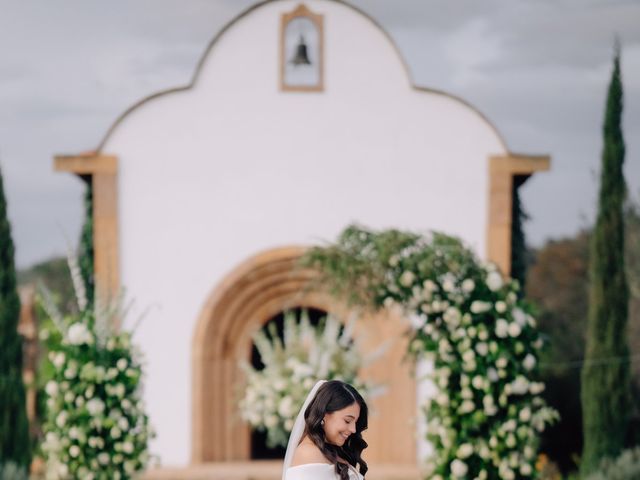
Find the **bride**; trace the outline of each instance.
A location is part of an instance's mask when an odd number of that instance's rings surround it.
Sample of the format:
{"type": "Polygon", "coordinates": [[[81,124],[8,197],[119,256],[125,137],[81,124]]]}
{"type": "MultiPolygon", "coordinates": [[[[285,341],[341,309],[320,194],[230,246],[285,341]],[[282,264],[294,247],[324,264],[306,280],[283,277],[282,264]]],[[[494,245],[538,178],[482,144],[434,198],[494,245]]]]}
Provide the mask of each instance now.
{"type": "Polygon", "coordinates": [[[282,480],[363,480],[368,468],[366,463],[361,457],[361,452],[368,446],[362,437],[362,432],[367,428],[368,414],[367,406],[362,397],[353,386],[338,380],[320,381],[313,387],[299,413],[290,436],[284,461],[282,480]]]}

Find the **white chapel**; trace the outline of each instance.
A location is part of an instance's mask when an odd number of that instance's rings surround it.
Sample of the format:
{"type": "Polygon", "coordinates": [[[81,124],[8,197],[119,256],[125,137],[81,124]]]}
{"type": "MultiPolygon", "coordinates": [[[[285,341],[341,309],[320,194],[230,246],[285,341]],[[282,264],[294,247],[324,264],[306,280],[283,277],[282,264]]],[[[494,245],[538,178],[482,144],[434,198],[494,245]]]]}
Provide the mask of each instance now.
{"type": "MultiPolygon", "coordinates": [[[[307,307],[327,312],[340,308],[324,293],[305,290],[306,274],[294,265],[307,246],[334,239],[345,226],[355,222],[374,229],[397,228],[426,232],[433,229],[461,237],[480,257],[492,260],[509,273],[513,192],[516,180],[549,168],[548,156],[514,154],[490,120],[467,102],[452,95],[413,84],[409,70],[392,38],[367,14],[342,0],[267,0],[253,6],[226,25],[207,47],[188,85],[150,95],[127,110],[112,125],[94,152],[56,157],[55,168],[89,179],[93,188],[95,266],[98,295],[111,295],[122,288],[140,311],[148,311],[134,337],[146,356],[145,402],[157,436],[150,448],[166,466],[184,467],[212,463],[253,462],[250,428],[238,420],[236,384],[242,379],[237,363],[251,355],[253,334],[286,308],[307,307]]],[[[401,324],[381,317],[366,319],[375,334],[369,340],[372,349],[384,339],[398,337],[395,346],[366,374],[388,385],[387,393],[374,401],[365,456],[370,465],[417,465],[421,446],[416,431],[418,389],[409,365],[401,362],[404,349],[401,324]]]]}

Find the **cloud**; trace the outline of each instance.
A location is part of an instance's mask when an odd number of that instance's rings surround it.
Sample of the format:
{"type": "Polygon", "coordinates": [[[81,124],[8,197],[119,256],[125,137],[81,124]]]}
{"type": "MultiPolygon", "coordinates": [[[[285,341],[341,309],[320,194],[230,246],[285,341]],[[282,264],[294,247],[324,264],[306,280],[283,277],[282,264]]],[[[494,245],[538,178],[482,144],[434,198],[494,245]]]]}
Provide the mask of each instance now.
{"type": "MultiPolygon", "coordinates": [[[[553,154],[552,172],[536,175],[523,188],[524,205],[534,218],[526,227],[529,240],[539,244],[545,237],[569,234],[581,226],[581,216],[593,215],[597,185],[592,173],[598,170],[601,140],[600,128],[611,63],[613,35],[618,34],[623,42],[622,61],[625,92],[625,132],[627,140],[627,173],[631,192],[640,189],[640,28],[640,5],[637,1],[563,0],[530,0],[515,2],[492,0],[395,0],[352,0],[352,4],[368,13],[389,32],[407,61],[415,83],[456,94],[476,106],[501,130],[513,151],[553,154]]],[[[156,0],[93,2],[74,0],[17,2],[0,0],[0,147],[0,156],[17,250],[18,264],[23,266],[66,248],[57,223],[74,239],[81,222],[82,183],[68,174],[52,172],[52,155],[95,148],[113,121],[133,103],[160,90],[188,84],[206,47],[223,25],[255,2],[248,0],[191,0],[187,2],[156,0]]]]}

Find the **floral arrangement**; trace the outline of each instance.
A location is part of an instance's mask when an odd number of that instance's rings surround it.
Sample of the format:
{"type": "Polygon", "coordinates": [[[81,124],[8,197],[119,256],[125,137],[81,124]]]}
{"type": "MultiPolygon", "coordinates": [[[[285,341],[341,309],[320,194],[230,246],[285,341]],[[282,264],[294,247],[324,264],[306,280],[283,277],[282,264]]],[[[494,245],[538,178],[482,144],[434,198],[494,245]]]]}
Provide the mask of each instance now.
{"type": "Polygon", "coordinates": [[[305,264],[321,271],[321,281],[336,293],[347,292],[352,302],[377,308],[398,306],[413,319],[409,352],[414,358],[428,358],[433,364],[431,378],[437,393],[423,407],[427,423],[427,437],[435,450],[428,460],[425,473],[433,480],[449,478],[500,479],[509,480],[534,477],[539,433],[558,416],[540,397],[545,385],[537,380],[538,357],[543,344],[528,305],[520,299],[518,283],[504,278],[494,265],[480,262],[458,239],[435,232],[430,238],[394,230],[377,233],[350,226],[333,246],[313,248],[304,259],[305,264]]]}
{"type": "Polygon", "coordinates": [[[320,379],[338,379],[353,384],[365,398],[373,393],[374,388],[371,384],[361,381],[357,376],[359,369],[379,353],[376,352],[366,359],[361,356],[352,335],[354,320],[348,321],[344,329],[338,320],[331,316],[322,319],[317,327],[311,325],[307,312],[303,309],[298,322],[294,311],[284,314],[284,341],[279,338],[274,323],[269,323],[266,329],[258,332],[254,337],[255,345],[265,366],[260,371],[245,363],[240,364],[247,377],[247,383],[239,404],[241,417],[256,429],[267,432],[267,443],[270,447],[286,445],[297,414],[311,388],[320,379]]]}
{"type": "Polygon", "coordinates": [[[40,446],[46,460],[46,479],[82,478],[86,480],[99,479],[126,479],[145,468],[149,458],[147,443],[153,434],[141,399],[142,365],[140,353],[132,343],[130,332],[113,330],[113,318],[122,318],[121,308],[113,307],[88,307],[81,278],[74,258],[70,256],[70,268],[78,302],[79,313],[64,317],[59,313],[48,292],[43,289],[41,300],[54,328],[42,332],[49,350],[48,357],[50,377],[45,386],[47,411],[43,427],[44,440],[40,446]]]}

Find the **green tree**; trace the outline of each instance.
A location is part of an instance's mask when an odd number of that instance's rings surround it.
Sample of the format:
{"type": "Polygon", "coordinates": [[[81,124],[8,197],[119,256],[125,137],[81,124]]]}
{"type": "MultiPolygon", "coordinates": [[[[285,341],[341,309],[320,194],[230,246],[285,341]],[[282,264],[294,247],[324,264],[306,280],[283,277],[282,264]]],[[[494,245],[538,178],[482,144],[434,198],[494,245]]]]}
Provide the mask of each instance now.
{"type": "Polygon", "coordinates": [[[85,180],[86,187],[84,201],[85,217],[80,239],[79,258],[79,265],[86,290],[86,296],[90,307],[94,300],[95,285],[94,276],[94,254],[93,231],[93,190],[91,177],[85,180]]]}
{"type": "Polygon", "coordinates": [[[590,231],[581,231],[574,237],[549,241],[542,247],[535,251],[533,264],[528,268],[526,298],[535,303],[539,312],[537,318],[540,331],[548,341],[541,360],[541,372],[546,388],[543,394],[546,401],[560,413],[560,422],[549,427],[542,435],[541,449],[556,463],[565,474],[576,469],[576,459],[582,450],[582,422],[580,392],[580,362],[584,356],[584,345],[588,305],[588,258],[590,231]]]}
{"type": "Polygon", "coordinates": [[[14,261],[14,249],[8,217],[1,172],[0,173],[0,464],[14,463],[24,468],[29,465],[31,457],[28,421],[26,413],[25,390],[22,377],[22,355],[23,341],[17,330],[20,314],[20,303],[16,287],[16,277],[14,261]]]}
{"type": "Polygon", "coordinates": [[[597,219],[591,241],[591,250],[589,266],[590,281],[588,321],[584,363],[581,374],[581,400],[583,411],[584,444],[580,470],[584,475],[594,471],[603,457],[616,457],[623,449],[630,408],[630,370],[628,361],[627,324],[629,295],[624,262],[624,206],[626,191],[623,169],[625,149],[621,126],[623,103],[619,48],[616,48],[608,94],[603,131],[604,139],[597,219]],[[604,363],[602,359],[618,359],[604,363]]]}
{"type": "Polygon", "coordinates": [[[511,249],[511,277],[518,280],[522,289],[520,295],[524,294],[528,259],[526,241],[523,226],[524,222],[529,218],[523,208],[520,196],[520,188],[528,178],[527,176],[518,175],[513,177],[512,196],[513,200],[512,209],[512,226],[511,249]]]}

